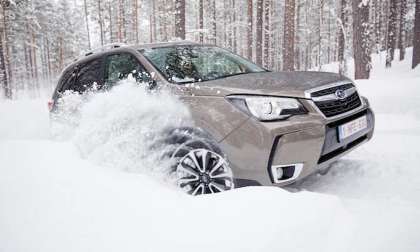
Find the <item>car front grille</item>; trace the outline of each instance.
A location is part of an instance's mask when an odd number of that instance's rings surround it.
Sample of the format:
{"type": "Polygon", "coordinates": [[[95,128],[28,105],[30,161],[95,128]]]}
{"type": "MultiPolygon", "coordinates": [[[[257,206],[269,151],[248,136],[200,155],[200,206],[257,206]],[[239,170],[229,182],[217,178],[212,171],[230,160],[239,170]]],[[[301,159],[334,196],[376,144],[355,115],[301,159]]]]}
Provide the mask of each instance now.
{"type": "Polygon", "coordinates": [[[349,89],[354,87],[354,85],[350,83],[342,85],[341,85],[325,89],[311,93],[311,97],[319,97],[331,94],[334,94],[338,89],[345,90],[349,89]]]}
{"type": "Polygon", "coordinates": [[[346,84],[337,86],[325,89],[311,93],[311,96],[315,104],[323,114],[327,117],[331,117],[339,115],[348,112],[361,106],[361,100],[353,84],[346,84]],[[348,92],[348,96],[342,99],[335,97],[335,93],[339,90],[348,92]]]}

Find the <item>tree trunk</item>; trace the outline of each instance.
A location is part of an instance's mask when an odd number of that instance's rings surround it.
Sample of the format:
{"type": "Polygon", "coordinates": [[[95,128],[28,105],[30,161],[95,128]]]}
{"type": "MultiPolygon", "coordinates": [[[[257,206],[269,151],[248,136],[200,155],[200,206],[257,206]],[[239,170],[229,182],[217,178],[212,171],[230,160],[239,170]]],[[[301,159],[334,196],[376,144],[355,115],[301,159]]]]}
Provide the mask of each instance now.
{"type": "Polygon", "coordinates": [[[389,9],[390,7],[390,12],[388,28],[387,39],[387,49],[386,66],[387,68],[391,67],[394,56],[396,44],[397,30],[397,21],[398,13],[397,15],[398,7],[398,1],[400,0],[392,0],[389,9]]]}
{"type": "Polygon", "coordinates": [[[103,25],[102,14],[101,1],[103,0],[98,0],[98,20],[100,32],[101,46],[105,45],[104,44],[104,40],[103,25]]]}
{"type": "Polygon", "coordinates": [[[27,47],[28,47],[28,43],[25,43],[24,46],[24,50],[25,68],[25,82],[30,79],[31,79],[32,75],[31,74],[31,66],[30,59],[31,61],[30,52],[27,47]]]}
{"type": "Polygon", "coordinates": [[[139,29],[138,20],[138,0],[134,0],[134,4],[133,9],[134,7],[133,16],[134,21],[133,30],[134,30],[133,33],[135,37],[135,41],[137,45],[139,42],[139,38],[138,27],[139,29]]]}
{"type": "Polygon", "coordinates": [[[325,0],[319,0],[319,9],[318,32],[318,49],[317,62],[319,70],[321,70],[322,66],[322,28],[324,21],[323,12],[325,0]]]}
{"type": "Polygon", "coordinates": [[[38,80],[38,73],[37,56],[36,43],[35,38],[35,34],[33,30],[31,33],[31,45],[32,51],[33,69],[34,77],[37,82],[38,80]]]}
{"type": "Polygon", "coordinates": [[[159,16],[158,14],[159,20],[159,27],[158,25],[159,30],[158,32],[159,38],[158,40],[162,42],[163,41],[167,41],[167,31],[166,12],[166,5],[165,1],[161,2],[160,2],[158,6],[158,10],[159,16]]]}
{"type": "Polygon", "coordinates": [[[33,55],[32,60],[33,58],[33,62],[34,80],[36,93],[39,97],[40,91],[39,81],[38,72],[37,53],[37,49],[36,42],[35,33],[32,29],[31,34],[31,46],[33,55]]]}
{"type": "Polygon", "coordinates": [[[398,47],[400,52],[400,56],[399,60],[401,61],[404,60],[405,56],[405,51],[406,45],[405,40],[406,42],[406,24],[407,4],[407,0],[401,0],[400,13],[400,29],[398,47]]]}
{"type": "Polygon", "coordinates": [[[327,17],[328,26],[327,24],[328,30],[327,28],[328,32],[328,38],[327,42],[328,40],[327,49],[327,64],[331,62],[331,47],[332,49],[331,42],[331,12],[332,11],[328,10],[328,19],[327,17]]]}
{"type": "MultiPolygon", "coordinates": [[[[227,43],[228,37],[227,31],[228,25],[227,26],[228,20],[228,18],[224,18],[222,19],[223,25],[223,46],[226,47],[227,47],[227,43]]],[[[224,17],[227,17],[228,13],[227,8],[227,2],[225,1],[223,1],[223,10],[222,12],[224,17]]]]}
{"type": "Polygon", "coordinates": [[[34,79],[34,72],[33,59],[33,55],[32,46],[29,40],[28,42],[29,46],[28,49],[28,53],[29,65],[30,73],[29,77],[31,77],[28,79],[34,79]]]}
{"type": "Polygon", "coordinates": [[[227,34],[227,38],[228,48],[232,50],[233,52],[233,16],[232,4],[231,0],[230,0],[225,1],[225,2],[227,6],[226,11],[227,9],[227,19],[228,23],[226,32],[227,34]]]}
{"type": "Polygon", "coordinates": [[[113,39],[113,26],[112,17],[113,19],[112,14],[112,10],[111,3],[109,3],[108,6],[109,23],[109,40],[111,44],[114,40],[113,39]]]}
{"type": "Polygon", "coordinates": [[[127,41],[127,32],[126,25],[127,27],[126,11],[126,7],[125,3],[127,3],[123,0],[121,2],[122,9],[121,7],[120,11],[121,9],[121,13],[122,31],[122,41],[120,42],[126,43],[127,41]]]}
{"type": "Polygon", "coordinates": [[[122,11],[122,0],[118,0],[117,15],[116,21],[117,25],[117,38],[118,42],[121,42],[122,40],[122,19],[121,15],[122,11]]]}
{"type": "Polygon", "coordinates": [[[152,7],[152,11],[150,17],[150,41],[151,43],[155,41],[156,41],[156,7],[156,0],[151,0],[152,7]]]}
{"type": "Polygon", "coordinates": [[[386,51],[388,47],[388,41],[387,36],[389,28],[389,19],[390,7],[390,3],[389,1],[385,1],[383,4],[382,14],[381,16],[382,22],[381,22],[383,27],[382,28],[383,43],[382,44],[381,50],[385,50],[386,51]]]}
{"type": "Polygon", "coordinates": [[[211,12],[211,22],[212,30],[212,44],[216,45],[217,43],[217,27],[216,12],[217,14],[216,7],[216,0],[210,0],[211,12]]]}
{"type": "Polygon", "coordinates": [[[46,39],[47,60],[48,74],[48,79],[50,80],[52,73],[51,67],[52,68],[51,64],[50,47],[50,43],[48,39],[46,39]]]}
{"type": "Polygon", "coordinates": [[[295,22],[295,0],[285,0],[285,4],[284,25],[284,31],[283,54],[283,71],[294,71],[294,54],[295,22]]]}
{"type": "Polygon", "coordinates": [[[375,52],[378,53],[380,52],[381,46],[381,19],[382,13],[381,8],[381,4],[380,0],[375,0],[374,7],[374,16],[375,22],[374,20],[375,34],[375,52]]]}
{"type": "Polygon", "coordinates": [[[5,56],[5,51],[3,45],[4,28],[4,24],[2,25],[0,25],[0,79],[3,89],[4,93],[4,97],[11,99],[12,97],[11,89],[10,89],[7,71],[6,67],[5,56]]]}
{"type": "Polygon", "coordinates": [[[252,60],[253,58],[253,0],[248,0],[248,4],[247,8],[248,12],[247,21],[247,56],[249,60],[252,60]]]}
{"type": "Polygon", "coordinates": [[[238,52],[237,47],[237,25],[238,27],[237,20],[236,2],[235,0],[232,0],[232,9],[233,23],[232,21],[233,27],[233,42],[232,44],[233,50],[236,54],[238,52]]]}
{"type": "Polygon", "coordinates": [[[413,41],[413,53],[412,68],[414,69],[416,66],[420,64],[420,0],[416,0],[415,15],[415,23],[413,41]]]}
{"type": "Polygon", "coordinates": [[[270,68],[269,57],[270,57],[269,53],[270,41],[270,1],[272,0],[265,0],[264,3],[264,41],[263,56],[264,54],[263,61],[263,66],[268,69],[270,68]]]}
{"type": "Polygon", "coordinates": [[[63,43],[63,39],[61,36],[59,39],[59,69],[62,69],[64,64],[64,54],[63,43]]]}
{"type": "Polygon", "coordinates": [[[347,71],[347,68],[345,60],[345,56],[346,36],[346,27],[345,29],[348,20],[347,19],[347,15],[346,10],[347,0],[341,0],[340,13],[340,18],[338,30],[338,53],[339,69],[339,73],[342,75],[346,75],[347,71]]]}
{"type": "Polygon", "coordinates": [[[369,7],[370,1],[353,0],[353,45],[355,68],[355,79],[369,79],[370,75],[371,66],[370,45],[370,35],[369,12],[369,7]]]}
{"type": "Polygon", "coordinates": [[[257,0],[257,4],[256,23],[256,62],[258,65],[262,65],[262,51],[263,27],[263,0],[257,0]]]}
{"type": "Polygon", "coordinates": [[[199,41],[202,45],[204,41],[204,36],[203,32],[204,26],[204,13],[203,0],[199,0],[199,32],[199,41]]]}
{"type": "Polygon", "coordinates": [[[84,0],[84,6],[85,18],[87,34],[88,44],[88,48],[91,49],[90,31],[89,27],[88,16],[87,0],[84,0]]]}
{"type": "MultiPolygon", "coordinates": [[[[311,42],[311,38],[310,33],[308,37],[308,35],[306,35],[306,39],[309,41],[306,44],[305,48],[304,67],[305,70],[308,70],[310,63],[310,54],[311,42]]],[[[309,4],[305,4],[305,30],[308,30],[309,24],[309,4]]],[[[306,34],[308,33],[307,31],[306,34]]]]}
{"type": "Polygon", "coordinates": [[[180,39],[185,40],[185,0],[175,0],[175,37],[180,39]]]}
{"type": "MultiPolygon", "coordinates": [[[[6,70],[7,70],[8,83],[9,87],[10,97],[12,97],[12,88],[13,80],[11,64],[11,59],[10,55],[11,55],[10,51],[8,30],[9,24],[5,7],[3,5],[3,25],[4,31],[3,29],[4,36],[4,40],[3,49],[5,52],[5,62],[4,60],[6,70]]],[[[6,1],[8,5],[9,4],[11,3],[6,1]]]]}
{"type": "Polygon", "coordinates": [[[300,56],[301,52],[300,51],[300,46],[301,40],[299,30],[300,32],[300,17],[302,5],[298,0],[297,6],[296,17],[295,42],[295,62],[296,68],[298,71],[301,67],[300,60],[301,62],[300,56]]]}

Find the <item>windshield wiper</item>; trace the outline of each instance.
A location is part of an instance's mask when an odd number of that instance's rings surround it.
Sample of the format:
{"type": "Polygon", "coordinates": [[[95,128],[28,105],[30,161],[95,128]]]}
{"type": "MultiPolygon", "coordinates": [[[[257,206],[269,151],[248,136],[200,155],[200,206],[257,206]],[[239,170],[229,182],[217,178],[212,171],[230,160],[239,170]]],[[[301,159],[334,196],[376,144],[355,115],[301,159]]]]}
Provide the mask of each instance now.
{"type": "Polygon", "coordinates": [[[225,78],[231,77],[239,75],[247,74],[254,73],[252,72],[242,72],[238,73],[228,75],[220,76],[219,76],[213,79],[210,80],[213,80],[225,78]]]}

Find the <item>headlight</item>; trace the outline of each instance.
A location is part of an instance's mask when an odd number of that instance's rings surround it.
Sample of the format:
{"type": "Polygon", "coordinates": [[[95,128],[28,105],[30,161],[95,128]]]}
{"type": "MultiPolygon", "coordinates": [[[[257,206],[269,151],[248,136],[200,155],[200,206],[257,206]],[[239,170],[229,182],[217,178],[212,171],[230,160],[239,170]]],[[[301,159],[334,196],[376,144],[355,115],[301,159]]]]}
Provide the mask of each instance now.
{"type": "Polygon", "coordinates": [[[303,106],[297,99],[291,98],[274,97],[264,96],[248,96],[246,95],[238,96],[229,96],[226,98],[230,101],[240,109],[250,114],[258,119],[262,121],[269,121],[286,119],[294,115],[303,114],[307,113],[306,109],[303,106]]]}

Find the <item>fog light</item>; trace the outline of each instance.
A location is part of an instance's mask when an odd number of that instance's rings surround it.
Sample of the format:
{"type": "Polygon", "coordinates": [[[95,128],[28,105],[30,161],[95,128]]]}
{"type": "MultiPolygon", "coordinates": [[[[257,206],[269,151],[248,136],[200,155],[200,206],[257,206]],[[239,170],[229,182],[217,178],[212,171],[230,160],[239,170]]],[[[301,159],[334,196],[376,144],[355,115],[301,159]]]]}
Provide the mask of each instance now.
{"type": "Polygon", "coordinates": [[[299,176],[303,169],[303,163],[296,163],[298,164],[281,165],[273,166],[271,167],[272,177],[274,183],[282,183],[284,182],[296,180],[299,176]]]}
{"type": "Polygon", "coordinates": [[[276,174],[277,180],[281,180],[283,176],[283,168],[281,167],[277,167],[276,170],[276,174]]]}

